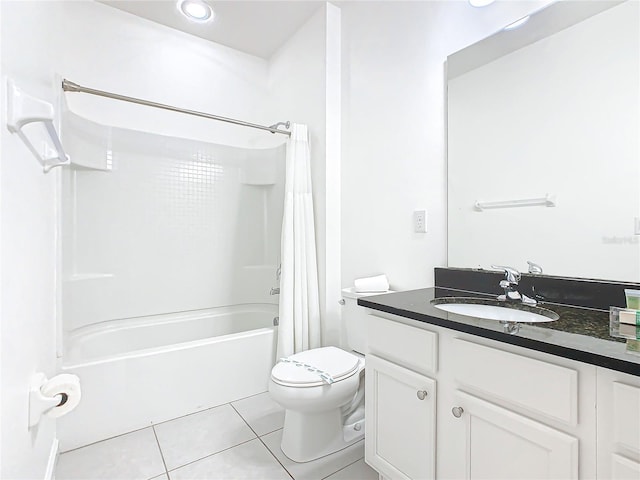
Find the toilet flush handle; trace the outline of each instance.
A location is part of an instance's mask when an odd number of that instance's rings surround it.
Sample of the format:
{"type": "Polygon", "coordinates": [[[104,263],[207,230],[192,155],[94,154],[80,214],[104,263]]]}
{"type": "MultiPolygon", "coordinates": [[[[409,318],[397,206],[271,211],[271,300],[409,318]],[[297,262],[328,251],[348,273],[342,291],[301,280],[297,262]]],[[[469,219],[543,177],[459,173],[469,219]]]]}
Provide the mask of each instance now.
{"type": "Polygon", "coordinates": [[[346,303],[344,299],[341,299],[337,302],[341,305],[345,305],[345,303],[346,303]]]}
{"type": "Polygon", "coordinates": [[[428,392],[425,390],[421,390],[417,391],[417,396],[419,400],[423,400],[428,396],[428,392]]]}

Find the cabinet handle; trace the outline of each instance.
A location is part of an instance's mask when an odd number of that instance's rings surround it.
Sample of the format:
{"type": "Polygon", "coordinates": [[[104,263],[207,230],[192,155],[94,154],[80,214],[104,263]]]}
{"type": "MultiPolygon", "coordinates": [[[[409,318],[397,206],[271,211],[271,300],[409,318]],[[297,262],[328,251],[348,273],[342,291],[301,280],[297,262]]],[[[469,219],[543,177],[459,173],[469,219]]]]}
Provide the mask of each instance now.
{"type": "Polygon", "coordinates": [[[417,391],[417,396],[419,400],[423,400],[427,397],[428,393],[426,390],[421,390],[417,391]]]}
{"type": "Polygon", "coordinates": [[[452,410],[453,417],[460,418],[464,412],[464,409],[461,407],[453,407],[452,410]]]}

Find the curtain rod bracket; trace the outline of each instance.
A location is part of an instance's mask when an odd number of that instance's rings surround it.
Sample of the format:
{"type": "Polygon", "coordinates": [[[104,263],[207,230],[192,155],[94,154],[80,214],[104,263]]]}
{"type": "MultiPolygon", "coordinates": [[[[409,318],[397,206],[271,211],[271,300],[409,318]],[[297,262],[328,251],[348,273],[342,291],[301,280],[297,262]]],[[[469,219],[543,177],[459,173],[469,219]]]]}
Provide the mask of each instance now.
{"type": "Polygon", "coordinates": [[[277,123],[270,126],[269,128],[272,129],[271,133],[274,134],[275,134],[279,126],[283,126],[287,129],[291,128],[290,127],[290,121],[285,121],[287,122],[277,122],[277,123]]]}

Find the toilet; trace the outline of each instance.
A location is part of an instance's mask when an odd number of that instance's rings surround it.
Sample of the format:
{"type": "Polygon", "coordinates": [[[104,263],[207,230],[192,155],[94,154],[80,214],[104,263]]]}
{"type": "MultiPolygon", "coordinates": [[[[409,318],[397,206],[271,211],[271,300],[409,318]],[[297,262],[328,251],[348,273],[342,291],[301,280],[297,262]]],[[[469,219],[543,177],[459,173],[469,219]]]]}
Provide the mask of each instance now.
{"type": "Polygon", "coordinates": [[[367,347],[365,324],[365,308],[357,306],[357,298],[380,293],[355,293],[352,288],[342,289],[344,302],[342,318],[350,351],[331,346],[302,351],[281,360],[273,367],[269,384],[269,392],[273,399],[285,409],[285,417],[281,447],[284,454],[294,462],[307,462],[338,451],[364,438],[364,372],[367,347]]]}

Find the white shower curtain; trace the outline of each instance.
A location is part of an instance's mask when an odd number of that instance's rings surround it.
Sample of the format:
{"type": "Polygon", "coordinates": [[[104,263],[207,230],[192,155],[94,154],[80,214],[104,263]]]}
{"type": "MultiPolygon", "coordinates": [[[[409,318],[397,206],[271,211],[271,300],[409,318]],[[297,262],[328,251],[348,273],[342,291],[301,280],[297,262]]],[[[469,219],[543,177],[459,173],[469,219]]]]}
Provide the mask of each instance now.
{"type": "Polygon", "coordinates": [[[297,352],[319,347],[321,343],[321,332],[316,255],[315,235],[310,167],[310,154],[307,125],[293,124],[291,136],[287,146],[284,212],[281,241],[281,259],[282,265],[280,287],[279,321],[277,351],[278,358],[285,357],[297,352]]]}

